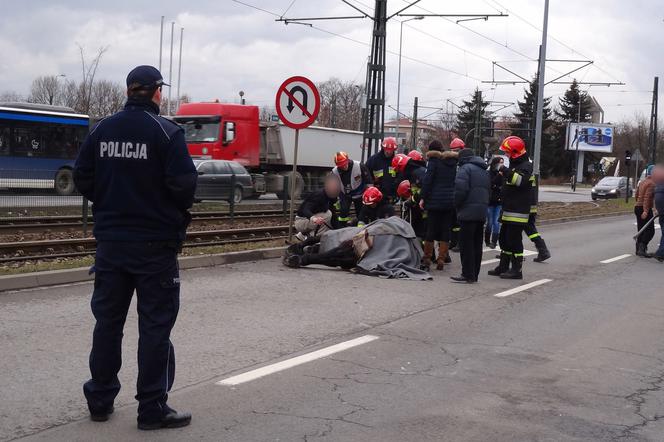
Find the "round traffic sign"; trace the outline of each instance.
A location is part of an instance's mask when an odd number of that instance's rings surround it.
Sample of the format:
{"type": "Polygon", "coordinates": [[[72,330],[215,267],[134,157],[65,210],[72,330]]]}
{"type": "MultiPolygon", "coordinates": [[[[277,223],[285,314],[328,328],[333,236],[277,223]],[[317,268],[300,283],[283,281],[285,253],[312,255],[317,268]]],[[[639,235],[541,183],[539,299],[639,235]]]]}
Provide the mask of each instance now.
{"type": "Polygon", "coordinates": [[[301,76],[294,76],[284,81],[278,90],[276,97],[276,109],[280,119],[286,125],[294,129],[301,129],[307,127],[313,123],[317,117],[320,109],[320,96],[318,91],[313,82],[306,78],[301,76]]]}

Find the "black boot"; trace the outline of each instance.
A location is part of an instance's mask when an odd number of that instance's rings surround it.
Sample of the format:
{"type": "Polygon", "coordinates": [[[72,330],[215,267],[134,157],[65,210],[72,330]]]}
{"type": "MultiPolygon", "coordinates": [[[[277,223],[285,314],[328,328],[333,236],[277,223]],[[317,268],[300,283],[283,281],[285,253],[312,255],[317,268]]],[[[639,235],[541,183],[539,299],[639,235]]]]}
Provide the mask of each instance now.
{"type": "Polygon", "coordinates": [[[538,251],[538,257],[534,258],[534,262],[538,262],[539,263],[543,262],[548,259],[551,258],[551,254],[546,245],[545,241],[541,237],[537,237],[534,242],[538,251]]]}
{"type": "Polygon", "coordinates": [[[512,268],[511,269],[501,274],[500,277],[502,279],[506,279],[519,280],[523,279],[522,271],[522,267],[523,257],[511,257],[512,268]]]}
{"type": "Polygon", "coordinates": [[[504,253],[501,253],[500,258],[500,262],[498,266],[494,269],[488,271],[488,275],[493,276],[501,276],[504,272],[508,271],[510,260],[510,256],[504,253]]]}
{"type": "Polygon", "coordinates": [[[491,247],[491,231],[487,230],[485,230],[484,234],[484,238],[485,244],[487,247],[491,247]]]}
{"type": "Polygon", "coordinates": [[[636,245],[636,255],[639,256],[644,257],[645,255],[645,251],[646,249],[645,244],[641,243],[642,242],[637,242],[636,245]]]}
{"type": "Polygon", "coordinates": [[[499,234],[494,232],[491,237],[491,243],[490,247],[494,250],[497,246],[499,237],[499,234]]]}

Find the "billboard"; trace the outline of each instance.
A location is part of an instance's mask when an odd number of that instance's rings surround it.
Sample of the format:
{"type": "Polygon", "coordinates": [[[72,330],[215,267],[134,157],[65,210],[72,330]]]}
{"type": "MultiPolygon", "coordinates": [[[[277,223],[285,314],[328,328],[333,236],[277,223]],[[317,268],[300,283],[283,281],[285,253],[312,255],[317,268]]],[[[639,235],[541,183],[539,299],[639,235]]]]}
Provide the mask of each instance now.
{"type": "Polygon", "coordinates": [[[583,151],[592,152],[611,153],[613,150],[614,130],[612,126],[607,124],[581,123],[569,123],[567,133],[567,150],[576,150],[578,145],[578,150],[583,151]]]}

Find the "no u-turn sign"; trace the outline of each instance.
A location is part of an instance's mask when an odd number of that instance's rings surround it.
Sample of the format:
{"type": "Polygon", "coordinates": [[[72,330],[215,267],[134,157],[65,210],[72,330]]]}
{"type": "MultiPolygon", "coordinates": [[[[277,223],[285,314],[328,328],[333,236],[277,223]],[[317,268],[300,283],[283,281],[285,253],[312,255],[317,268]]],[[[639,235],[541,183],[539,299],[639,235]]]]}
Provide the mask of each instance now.
{"type": "Polygon", "coordinates": [[[307,78],[300,76],[295,76],[284,81],[278,90],[276,97],[276,109],[280,119],[286,125],[295,129],[301,129],[309,126],[314,122],[318,114],[320,107],[320,96],[318,91],[314,84],[307,78]]]}

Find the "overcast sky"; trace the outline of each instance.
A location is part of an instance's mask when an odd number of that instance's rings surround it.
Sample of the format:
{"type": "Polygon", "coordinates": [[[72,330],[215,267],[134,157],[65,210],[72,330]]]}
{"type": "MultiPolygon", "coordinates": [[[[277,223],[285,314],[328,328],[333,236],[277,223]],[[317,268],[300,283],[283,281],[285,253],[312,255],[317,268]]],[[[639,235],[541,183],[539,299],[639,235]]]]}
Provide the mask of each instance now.
{"type": "MultiPolygon", "coordinates": [[[[177,23],[172,84],[176,84],[179,27],[185,27],[181,89],[195,100],[239,100],[238,91],[243,90],[249,103],[272,106],[276,89],[282,80],[294,74],[305,75],[318,82],[332,77],[364,83],[372,25],[369,19],[315,22],[316,28],[275,22],[277,16],[297,17],[353,15],[357,12],[339,0],[242,0],[267,12],[229,0],[125,0],[103,1],[77,0],[0,0],[0,92],[11,91],[27,94],[31,80],[38,75],[63,74],[77,81],[81,76],[77,43],[84,46],[91,56],[100,46],[108,46],[97,77],[124,82],[128,70],[139,64],[158,64],[160,16],[166,15],[162,73],[169,80],[170,21],[177,23]]],[[[521,97],[523,85],[492,86],[481,81],[491,80],[493,60],[528,79],[535,73],[543,14],[544,0],[468,0],[462,1],[422,0],[407,13],[479,14],[505,12],[510,17],[455,23],[455,19],[427,18],[403,24],[403,49],[401,111],[410,114],[415,95],[423,106],[443,106],[448,98],[458,103],[478,86],[490,100],[512,102],[521,97]]],[[[653,76],[664,74],[664,13],[661,0],[553,0],[550,8],[548,59],[592,59],[595,65],[573,74],[580,80],[598,82],[625,82],[625,86],[590,87],[590,91],[606,110],[606,122],[629,118],[637,111],[649,115],[653,76]]],[[[396,16],[387,27],[387,103],[396,108],[400,19],[396,16]]],[[[546,73],[548,81],[580,65],[550,61],[546,73]]],[[[548,85],[545,94],[557,100],[565,85],[548,85]]],[[[348,0],[371,14],[373,0],[348,0]]],[[[409,4],[403,0],[388,1],[389,14],[409,4]]],[[[512,74],[496,69],[495,79],[514,80],[512,74]]]]}

